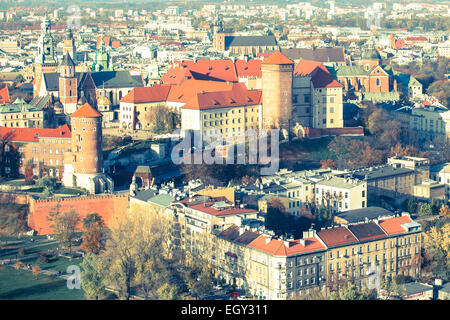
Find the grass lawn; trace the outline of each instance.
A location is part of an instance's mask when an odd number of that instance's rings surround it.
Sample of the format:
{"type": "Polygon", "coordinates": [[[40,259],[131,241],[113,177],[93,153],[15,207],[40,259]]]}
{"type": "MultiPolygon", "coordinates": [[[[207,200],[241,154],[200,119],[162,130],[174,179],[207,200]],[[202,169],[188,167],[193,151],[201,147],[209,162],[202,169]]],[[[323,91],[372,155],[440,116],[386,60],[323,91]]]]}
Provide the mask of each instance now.
{"type": "Polygon", "coordinates": [[[25,181],[22,179],[18,179],[20,180],[11,180],[4,183],[4,184],[14,186],[25,186],[25,181]]]}
{"type": "Polygon", "coordinates": [[[290,162],[305,161],[318,161],[331,158],[331,154],[328,147],[333,138],[331,137],[324,137],[315,139],[295,140],[288,144],[286,143],[280,145],[280,159],[284,161],[290,162]]]}
{"type": "Polygon", "coordinates": [[[24,236],[20,237],[5,235],[0,235],[0,240],[1,242],[6,241],[25,241],[32,245],[33,243],[29,241],[32,238],[36,240],[39,239],[46,239],[47,237],[46,235],[32,236],[24,236]]]}
{"type": "MultiPolygon", "coordinates": [[[[53,243],[43,244],[38,247],[27,249],[26,250],[25,257],[28,255],[35,254],[42,251],[47,252],[50,248],[50,250],[55,249],[59,246],[59,243],[55,242],[57,243],[53,243]]],[[[17,248],[25,247],[26,248],[30,246],[30,244],[34,244],[27,241],[26,245],[22,244],[5,247],[5,248],[9,250],[13,250],[17,248]]],[[[10,258],[23,257],[17,253],[11,253],[13,254],[8,254],[0,256],[1,259],[8,259],[10,258]]],[[[34,243],[35,246],[39,243],[34,243]]],[[[32,260],[27,260],[27,262],[31,261],[32,260]]]]}
{"type": "Polygon", "coordinates": [[[85,194],[86,192],[80,189],[76,189],[72,188],[60,187],[62,188],[56,189],[54,193],[57,194],[75,195],[80,194],[85,194]]]}
{"type": "Polygon", "coordinates": [[[67,288],[67,282],[63,279],[56,279],[43,275],[34,276],[30,271],[20,270],[16,270],[10,267],[3,267],[0,271],[0,300],[84,300],[83,291],[75,289],[71,290],[67,288]]]}
{"type": "Polygon", "coordinates": [[[80,258],[70,260],[66,258],[62,257],[55,257],[50,259],[48,263],[38,263],[36,257],[31,260],[25,262],[34,265],[39,265],[42,270],[53,270],[62,272],[64,275],[67,271],[67,268],[71,265],[79,265],[82,261],[82,259],[80,258]]]}

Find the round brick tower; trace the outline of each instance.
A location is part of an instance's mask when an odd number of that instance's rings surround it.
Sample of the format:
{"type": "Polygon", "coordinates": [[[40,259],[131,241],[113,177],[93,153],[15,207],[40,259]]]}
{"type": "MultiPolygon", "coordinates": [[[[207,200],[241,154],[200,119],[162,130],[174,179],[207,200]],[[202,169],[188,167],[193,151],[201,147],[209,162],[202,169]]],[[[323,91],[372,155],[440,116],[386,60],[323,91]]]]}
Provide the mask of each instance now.
{"type": "Polygon", "coordinates": [[[96,173],[103,173],[102,148],[102,114],[100,113],[87,103],[86,103],[71,115],[72,139],[71,143],[72,153],[72,162],[75,173],[95,174],[96,173]]]}
{"type": "Polygon", "coordinates": [[[100,193],[108,191],[113,191],[114,187],[112,179],[103,173],[102,142],[102,114],[86,102],[81,108],[71,114],[71,152],[66,152],[65,157],[63,183],[66,186],[79,187],[86,189],[91,193],[100,193]]]}
{"type": "Polygon", "coordinates": [[[262,78],[263,127],[272,127],[288,129],[292,111],[292,87],[294,62],[280,52],[275,52],[261,63],[262,78]]]}

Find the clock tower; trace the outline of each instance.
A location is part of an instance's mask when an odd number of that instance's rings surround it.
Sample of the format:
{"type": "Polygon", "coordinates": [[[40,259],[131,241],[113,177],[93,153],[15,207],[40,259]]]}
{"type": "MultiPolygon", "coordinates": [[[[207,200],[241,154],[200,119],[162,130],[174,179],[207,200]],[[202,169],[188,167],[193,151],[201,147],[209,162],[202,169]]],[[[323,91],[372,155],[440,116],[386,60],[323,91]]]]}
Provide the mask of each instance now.
{"type": "Polygon", "coordinates": [[[51,33],[51,23],[46,14],[43,21],[41,24],[41,33],[38,39],[37,54],[35,60],[35,81],[34,85],[33,96],[38,96],[40,93],[42,79],[44,73],[53,73],[57,72],[58,62],[55,55],[54,47],[54,39],[51,33]]]}

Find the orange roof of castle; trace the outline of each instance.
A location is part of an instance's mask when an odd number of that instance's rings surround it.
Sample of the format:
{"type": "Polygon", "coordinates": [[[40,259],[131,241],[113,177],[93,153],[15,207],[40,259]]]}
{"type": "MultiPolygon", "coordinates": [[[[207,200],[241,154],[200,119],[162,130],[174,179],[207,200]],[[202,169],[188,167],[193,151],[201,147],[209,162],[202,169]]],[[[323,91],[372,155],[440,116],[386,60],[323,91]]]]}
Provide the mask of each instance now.
{"type": "Polygon", "coordinates": [[[294,70],[294,76],[311,76],[311,80],[315,88],[336,87],[343,87],[338,81],[334,79],[328,70],[323,63],[315,61],[309,60],[301,60],[296,66],[294,70]]]}
{"type": "Polygon", "coordinates": [[[161,85],[157,84],[150,87],[138,87],[134,88],[126,95],[119,102],[139,103],[158,102],[162,101],[166,101],[170,90],[172,85],[161,85]]]}
{"type": "Polygon", "coordinates": [[[167,99],[169,101],[178,102],[182,102],[186,103],[193,98],[199,93],[206,92],[210,92],[229,91],[236,87],[239,87],[243,89],[247,89],[244,83],[240,83],[217,81],[191,80],[187,80],[180,85],[172,86],[167,99]]]}
{"type": "Polygon", "coordinates": [[[261,69],[261,65],[262,61],[258,59],[252,59],[247,61],[243,60],[236,60],[235,65],[237,74],[239,78],[254,77],[259,78],[262,76],[261,69]]]}
{"type": "Polygon", "coordinates": [[[102,114],[99,112],[89,104],[87,103],[85,103],[85,104],[73,113],[72,112],[71,117],[86,118],[93,118],[102,117],[102,114]]]}
{"type": "Polygon", "coordinates": [[[187,102],[182,108],[185,109],[193,109],[200,110],[218,108],[242,106],[248,106],[261,104],[261,98],[262,94],[261,90],[248,90],[238,86],[234,86],[232,90],[224,91],[211,92],[197,93],[194,98],[187,102]]]}
{"type": "Polygon", "coordinates": [[[257,59],[252,59],[247,61],[243,60],[201,60],[195,61],[191,60],[179,61],[175,61],[169,70],[161,78],[161,82],[167,84],[181,84],[187,80],[198,80],[219,81],[238,82],[239,78],[244,77],[252,77],[261,78],[261,60],[257,59]]]}
{"type": "Polygon", "coordinates": [[[43,128],[20,128],[0,127],[0,137],[8,141],[33,142],[38,142],[40,138],[71,138],[71,132],[69,126],[66,124],[55,129],[43,128]]]}
{"type": "Polygon", "coordinates": [[[273,64],[277,65],[286,64],[294,64],[294,62],[279,51],[276,52],[272,54],[261,63],[266,64],[273,64]]]}
{"type": "Polygon", "coordinates": [[[310,75],[316,68],[320,68],[328,72],[328,71],[322,62],[315,61],[309,60],[300,60],[296,66],[294,70],[294,75],[301,76],[303,76],[310,75]]]}

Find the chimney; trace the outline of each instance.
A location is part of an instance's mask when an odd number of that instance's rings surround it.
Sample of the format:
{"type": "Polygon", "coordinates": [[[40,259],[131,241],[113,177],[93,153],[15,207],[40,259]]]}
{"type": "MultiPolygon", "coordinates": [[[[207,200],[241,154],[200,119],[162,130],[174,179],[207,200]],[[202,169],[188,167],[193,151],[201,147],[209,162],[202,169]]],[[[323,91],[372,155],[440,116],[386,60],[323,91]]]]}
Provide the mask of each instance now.
{"type": "Polygon", "coordinates": [[[303,239],[300,239],[300,244],[305,247],[306,246],[306,242],[305,239],[301,238],[303,239]]]}
{"type": "Polygon", "coordinates": [[[242,226],[242,224],[239,228],[239,236],[243,234],[245,231],[245,226],[242,226]]]}
{"type": "Polygon", "coordinates": [[[290,244],[291,243],[287,240],[283,240],[283,242],[286,248],[289,248],[290,244]]]}
{"type": "Polygon", "coordinates": [[[272,239],[271,237],[265,237],[265,243],[266,245],[269,244],[272,239]]]}

